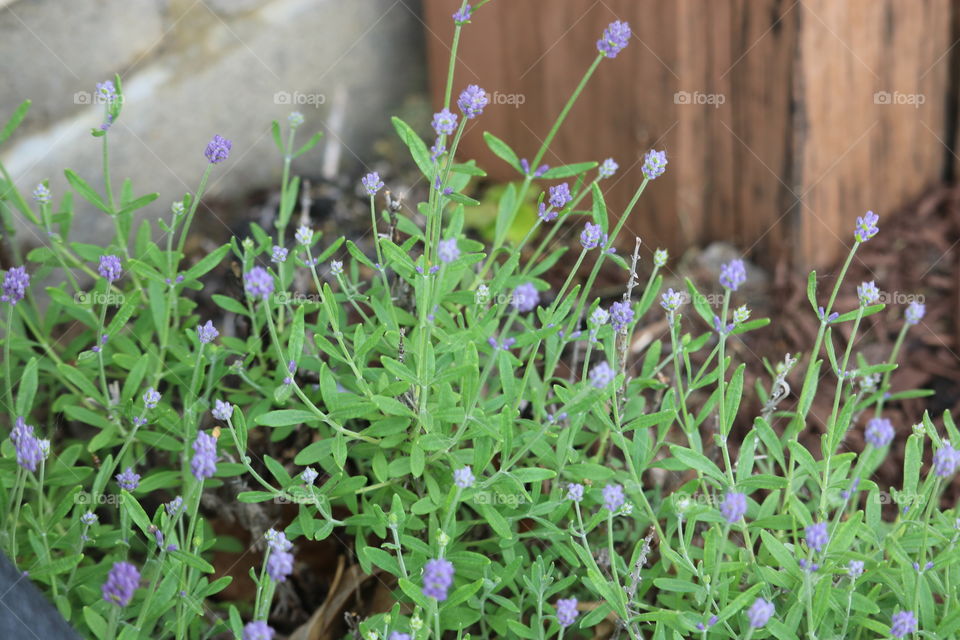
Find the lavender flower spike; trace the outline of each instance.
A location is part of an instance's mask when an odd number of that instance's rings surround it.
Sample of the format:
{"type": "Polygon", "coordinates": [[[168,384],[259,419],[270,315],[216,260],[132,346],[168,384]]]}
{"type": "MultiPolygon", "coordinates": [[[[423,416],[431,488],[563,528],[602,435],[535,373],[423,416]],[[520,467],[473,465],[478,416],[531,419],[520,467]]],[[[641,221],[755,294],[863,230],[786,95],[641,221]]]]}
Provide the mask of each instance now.
{"type": "Polygon", "coordinates": [[[744,263],[741,259],[736,259],[721,266],[719,281],[722,286],[735,292],[747,279],[744,263]]]}
{"type": "Polygon", "coordinates": [[[437,254],[441,262],[448,263],[453,262],[459,258],[461,254],[456,238],[450,238],[445,240],[441,240],[438,244],[437,254]]]}
{"type": "Polygon", "coordinates": [[[140,573],[134,565],[126,562],[116,562],[112,567],[105,582],[102,586],[103,599],[120,607],[126,607],[131,601],[135,591],[139,585],[140,573]]]}
{"type": "Polygon", "coordinates": [[[956,470],[959,461],[960,453],[951,446],[948,442],[944,442],[940,449],[934,453],[932,461],[932,469],[935,475],[939,477],[944,478],[951,476],[956,470]]]}
{"type": "Polygon", "coordinates": [[[520,313],[525,313],[531,311],[536,308],[539,303],[539,293],[532,283],[527,282],[517,286],[514,290],[510,302],[511,306],[520,313]]]}
{"type": "Polygon", "coordinates": [[[669,313],[675,313],[684,302],[684,297],[683,293],[675,291],[671,288],[661,296],[661,306],[669,313]]]}
{"type": "Polygon", "coordinates": [[[432,126],[438,135],[452,135],[457,127],[458,116],[448,109],[443,109],[442,111],[435,113],[433,117],[432,126]]]}
{"type": "Polygon", "coordinates": [[[232,141],[226,139],[219,135],[215,135],[208,144],[205,150],[205,156],[211,164],[216,164],[225,161],[229,156],[232,146],[232,141]]]}
{"type": "Polygon", "coordinates": [[[472,14],[472,10],[471,5],[467,4],[460,10],[459,10],[452,15],[455,24],[460,25],[467,23],[470,19],[472,14]]]}
{"type": "Polygon", "coordinates": [[[465,467],[455,470],[453,475],[454,477],[454,484],[461,489],[466,489],[472,486],[475,482],[475,478],[472,472],[472,468],[469,466],[465,466],[465,467]]]}
{"type": "Polygon", "coordinates": [[[243,629],[242,640],[272,640],[274,636],[274,630],[270,627],[266,621],[257,620],[259,621],[252,621],[246,624],[243,629]]]}
{"type": "Polygon", "coordinates": [[[447,599],[448,591],[452,584],[455,571],[452,563],[445,558],[428,560],[424,567],[423,574],[423,593],[426,597],[430,597],[442,602],[447,599]]]}
{"type": "Polygon", "coordinates": [[[925,305],[913,300],[907,308],[905,312],[905,323],[912,325],[916,325],[921,321],[925,314],[925,305]]]}
{"type": "Polygon", "coordinates": [[[376,172],[372,172],[365,175],[361,180],[362,185],[369,196],[374,196],[385,186],[378,173],[376,172]]]}
{"type": "Polygon", "coordinates": [[[273,277],[262,267],[254,267],[244,275],[244,284],[246,293],[256,298],[261,298],[265,300],[273,293],[274,287],[273,277]]]}
{"type": "Polygon", "coordinates": [[[198,337],[201,343],[208,344],[218,337],[219,333],[213,325],[212,321],[208,320],[204,325],[199,325],[197,328],[198,337]]]}
{"type": "Polygon", "coordinates": [[[600,53],[606,57],[615,58],[628,44],[632,34],[629,24],[627,22],[618,20],[609,24],[603,33],[601,38],[597,43],[597,48],[600,53]]]}
{"type": "Polygon", "coordinates": [[[270,578],[277,582],[284,582],[293,573],[293,563],[294,559],[293,554],[285,550],[281,550],[271,549],[266,564],[266,571],[270,578]]]}
{"type": "Polygon", "coordinates": [[[14,444],[17,463],[24,469],[31,472],[36,472],[37,466],[46,456],[41,445],[42,441],[34,435],[34,427],[26,424],[22,417],[18,417],[15,422],[15,426],[11,433],[11,439],[14,444]]]}
{"type": "Polygon", "coordinates": [[[125,471],[115,476],[118,483],[121,488],[129,492],[135,491],[139,484],[141,476],[133,471],[131,467],[127,467],[125,471]]]}
{"type": "Polygon", "coordinates": [[[156,408],[161,398],[161,395],[158,391],[151,387],[144,394],[142,398],[147,409],[152,409],[156,408]]]}
{"type": "Polygon", "coordinates": [[[894,437],[895,432],[890,420],[883,418],[871,418],[868,422],[864,435],[865,439],[868,443],[876,448],[882,448],[890,444],[894,437]]]}
{"type": "Polygon", "coordinates": [[[876,303],[880,297],[880,292],[874,281],[864,282],[856,288],[859,300],[861,306],[865,307],[876,303]]]}
{"type": "Polygon", "coordinates": [[[625,502],[625,495],[622,485],[616,484],[608,484],[603,488],[604,507],[611,512],[615,512],[621,508],[625,502]]]}
{"type": "Polygon", "coordinates": [[[857,218],[855,230],[855,240],[860,243],[866,242],[876,235],[879,231],[877,224],[879,217],[872,211],[867,211],[863,216],[857,218]]]}
{"type": "Polygon", "coordinates": [[[582,501],[584,494],[584,485],[577,483],[569,483],[567,486],[566,498],[574,502],[578,503],[582,501]]]}
{"type": "Polygon", "coordinates": [[[122,273],[121,263],[119,257],[112,255],[100,256],[98,269],[98,273],[109,282],[113,282],[121,277],[122,273]]]}
{"type": "Polygon", "coordinates": [[[32,193],[32,196],[35,201],[41,205],[50,203],[52,198],[51,192],[45,184],[41,183],[36,186],[36,187],[32,193]]]}
{"type": "Polygon", "coordinates": [[[745,494],[733,491],[729,491],[726,495],[720,506],[720,512],[727,521],[732,524],[740,520],[747,513],[747,500],[745,494]]]}
{"type": "Polygon", "coordinates": [[[580,243],[585,250],[591,250],[597,248],[600,244],[604,237],[601,226],[598,224],[587,222],[580,236],[580,243]]]}
{"type": "Polygon", "coordinates": [[[820,552],[829,542],[828,528],[826,523],[821,522],[809,525],[805,528],[807,546],[815,552],[820,552]]]}
{"type": "Polygon", "coordinates": [[[634,320],[634,312],[632,306],[629,302],[621,301],[617,301],[612,304],[609,312],[610,320],[614,330],[618,332],[625,329],[634,320]]]}
{"type": "Polygon", "coordinates": [[[892,618],[890,634],[895,638],[902,638],[917,631],[917,621],[913,611],[903,611],[893,614],[892,618]]]}
{"type": "Polygon", "coordinates": [[[307,225],[300,226],[295,234],[296,241],[301,245],[308,246],[312,243],[313,235],[313,230],[307,225]]]}
{"type": "Polygon", "coordinates": [[[271,262],[278,264],[281,264],[285,262],[288,256],[289,251],[285,248],[280,246],[274,246],[272,250],[271,258],[271,262]]]}
{"type": "Polygon", "coordinates": [[[750,608],[747,613],[749,624],[754,628],[759,628],[765,626],[775,611],[773,604],[762,598],[757,598],[754,603],[750,608]]]}
{"type": "Polygon", "coordinates": [[[611,158],[608,158],[603,161],[598,169],[598,179],[605,179],[613,176],[619,168],[619,166],[617,162],[611,158]]]}
{"type": "Polygon", "coordinates": [[[225,422],[231,419],[234,408],[233,404],[221,401],[220,399],[215,400],[214,408],[211,412],[214,418],[225,422]]]}
{"type": "Polygon", "coordinates": [[[191,469],[194,476],[197,480],[201,480],[213,477],[216,471],[217,452],[216,447],[217,442],[214,436],[202,431],[197,433],[197,437],[192,446],[194,454],[191,464],[191,469]]]}
{"type": "Polygon", "coordinates": [[[312,486],[316,480],[319,474],[315,469],[311,467],[307,467],[301,472],[300,476],[304,483],[312,486]]]}
{"type": "Polygon", "coordinates": [[[665,151],[660,151],[650,150],[646,155],[642,169],[644,176],[647,180],[654,180],[663,174],[668,163],[665,151]]]}
{"type": "Polygon", "coordinates": [[[477,85],[469,85],[460,95],[458,99],[458,106],[466,118],[470,119],[478,117],[489,103],[489,99],[486,92],[477,85]]]}
{"type": "Polygon", "coordinates": [[[589,375],[591,386],[597,389],[602,389],[608,386],[614,379],[616,375],[609,362],[605,360],[597,364],[590,370],[589,375]]]}
{"type": "Polygon", "coordinates": [[[0,301],[7,302],[15,306],[25,295],[26,288],[29,286],[30,278],[24,266],[10,268],[6,273],[2,286],[2,294],[0,294],[0,301]]]}
{"type": "Polygon", "coordinates": [[[561,627],[569,627],[574,623],[579,614],[577,607],[579,601],[574,597],[566,599],[558,599],[556,603],[557,620],[561,627]]]}

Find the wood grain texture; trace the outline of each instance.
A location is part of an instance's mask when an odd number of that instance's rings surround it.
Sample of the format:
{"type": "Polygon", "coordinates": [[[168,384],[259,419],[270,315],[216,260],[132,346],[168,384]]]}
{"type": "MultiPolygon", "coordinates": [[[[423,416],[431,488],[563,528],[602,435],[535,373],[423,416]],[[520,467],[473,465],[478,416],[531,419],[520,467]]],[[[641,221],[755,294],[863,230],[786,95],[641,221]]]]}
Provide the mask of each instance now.
{"type": "MultiPolygon", "coordinates": [[[[545,11],[541,0],[496,0],[481,8],[463,32],[454,94],[473,81],[496,95],[522,95],[523,105],[492,104],[466,135],[461,153],[484,163],[495,180],[516,179],[515,173],[486,150],[480,132],[487,129],[510,143],[521,157],[531,157],[595,53],[595,43],[606,24],[617,17],[629,21],[635,33],[631,43],[616,59],[604,61],[544,160],[552,165],[615,157],[622,171],[604,186],[613,212],[621,211],[642,179],[642,156],[651,146],[668,150],[668,173],[649,186],[627,228],[644,239],[646,252],[661,244],[674,252],[715,240],[727,240],[754,259],[769,266],[786,255],[799,267],[831,264],[849,242],[854,218],[868,209],[889,214],[942,177],[948,155],[947,97],[949,93],[950,25],[955,6],[948,0],[803,0],[682,0],[666,3],[649,0],[563,0],[545,11]],[[874,93],[887,90],[893,102],[923,95],[923,104],[876,104],[874,93]]],[[[430,75],[435,104],[442,103],[455,0],[425,0],[430,75]]]]}

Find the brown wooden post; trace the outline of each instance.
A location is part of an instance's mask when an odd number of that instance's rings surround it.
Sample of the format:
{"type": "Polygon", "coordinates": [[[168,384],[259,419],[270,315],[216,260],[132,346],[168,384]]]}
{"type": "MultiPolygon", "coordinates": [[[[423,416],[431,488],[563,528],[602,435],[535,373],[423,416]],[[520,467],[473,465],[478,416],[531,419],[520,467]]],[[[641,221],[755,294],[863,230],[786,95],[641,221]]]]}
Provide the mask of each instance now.
{"type": "MultiPolygon", "coordinates": [[[[628,228],[644,239],[647,251],[660,244],[674,251],[715,240],[728,240],[762,263],[773,264],[786,253],[799,267],[831,264],[849,245],[854,218],[868,209],[888,215],[942,177],[946,157],[951,3],[947,0],[908,2],[896,0],[678,0],[669,3],[652,0],[566,0],[545,5],[541,0],[494,0],[477,11],[473,22],[464,29],[454,97],[467,83],[477,83],[504,99],[520,95],[523,104],[492,104],[464,139],[463,154],[481,161],[495,179],[516,179],[516,174],[487,151],[480,132],[487,129],[510,143],[521,156],[530,157],[596,52],[595,43],[606,24],[617,18],[629,21],[635,33],[631,45],[615,59],[604,62],[559,135],[546,161],[555,164],[615,157],[623,170],[605,186],[614,213],[622,209],[641,180],[641,157],[651,146],[668,150],[669,171],[647,190],[628,228]]],[[[425,0],[429,65],[435,104],[441,103],[456,0],[425,0]]]]}

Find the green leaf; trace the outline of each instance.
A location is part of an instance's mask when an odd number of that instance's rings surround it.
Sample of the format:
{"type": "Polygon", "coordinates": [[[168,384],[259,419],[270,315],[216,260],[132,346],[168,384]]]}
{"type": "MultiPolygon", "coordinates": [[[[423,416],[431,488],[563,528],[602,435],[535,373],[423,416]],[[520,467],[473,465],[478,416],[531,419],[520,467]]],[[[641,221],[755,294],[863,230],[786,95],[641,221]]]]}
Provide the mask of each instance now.
{"type": "Polygon", "coordinates": [[[29,110],[31,104],[31,100],[25,100],[20,104],[6,123],[0,133],[0,143],[6,141],[23,120],[29,110]]]}
{"type": "Polygon", "coordinates": [[[298,149],[293,153],[293,159],[311,150],[322,138],[322,132],[315,132],[311,138],[298,149]]]}
{"type": "Polygon", "coordinates": [[[317,422],[320,418],[311,412],[300,410],[277,410],[258,416],[255,420],[255,424],[263,426],[274,427],[280,427],[296,425],[309,422],[317,422]]]}
{"type": "Polygon", "coordinates": [[[215,570],[213,566],[201,558],[191,553],[187,553],[181,550],[169,551],[172,557],[180,560],[187,565],[205,573],[214,573],[215,570]]]}
{"type": "Polygon", "coordinates": [[[520,173],[523,173],[519,160],[515,152],[510,148],[508,144],[496,136],[486,131],[483,134],[484,140],[493,153],[506,162],[520,173]]]}
{"type": "Polygon", "coordinates": [[[590,170],[598,166],[598,162],[584,162],[560,166],[552,168],[545,172],[542,178],[546,180],[565,178],[575,176],[590,170]]]}
{"type": "Polygon", "coordinates": [[[113,213],[107,204],[103,202],[101,196],[86,183],[80,176],[70,169],[66,169],[65,175],[70,185],[79,195],[99,209],[105,212],[112,214],[113,213]]]}
{"type": "Polygon", "coordinates": [[[816,299],[816,285],[817,283],[816,270],[810,272],[807,283],[807,297],[814,312],[818,314],[819,311],[816,299]]]}
{"type": "Polygon", "coordinates": [[[38,373],[37,375],[38,364],[37,359],[32,357],[24,368],[22,372],[16,400],[16,415],[25,417],[29,414],[32,407],[38,384],[38,373]]]}
{"type": "Polygon", "coordinates": [[[207,255],[197,263],[187,270],[184,276],[184,282],[190,282],[191,280],[198,279],[219,265],[230,250],[230,244],[225,244],[207,255]]]}
{"type": "Polygon", "coordinates": [[[393,117],[391,121],[400,138],[408,148],[415,162],[420,170],[432,186],[434,176],[435,166],[430,153],[426,145],[420,137],[412,128],[399,118],[393,117]]]}

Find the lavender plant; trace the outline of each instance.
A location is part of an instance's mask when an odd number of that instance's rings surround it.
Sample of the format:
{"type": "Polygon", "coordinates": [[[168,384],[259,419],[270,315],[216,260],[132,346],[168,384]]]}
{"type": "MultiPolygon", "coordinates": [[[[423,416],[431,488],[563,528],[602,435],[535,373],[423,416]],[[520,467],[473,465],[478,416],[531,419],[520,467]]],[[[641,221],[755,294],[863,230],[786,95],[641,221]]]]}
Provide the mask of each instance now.
{"type": "MultiPolygon", "coordinates": [[[[756,389],[764,410],[755,417],[743,409],[745,365],[733,362],[728,346],[768,323],[740,305],[748,272],[740,259],[724,265],[711,299],[686,280],[681,290],[663,289],[669,255],[657,249],[645,286],[639,286],[640,245],[626,258],[617,253],[624,225],[646,188],[669,168],[663,150],[645,153],[642,180],[626,209],[611,217],[601,187],[619,169],[615,159],[550,167],[543,162],[569,111],[600,65],[610,65],[631,40],[630,26],[617,20],[600,35],[595,54],[532,160],[520,159],[507,143],[486,132],[487,146],[518,175],[503,191],[490,247],[465,234],[465,221],[478,202],[466,194],[483,169],[456,156],[466,129],[481,125],[489,94],[476,84],[455,93],[454,61],[463,29],[488,0],[458,9],[443,104],[432,120],[432,145],[400,118],[392,124],[430,190],[426,200],[411,206],[396,199],[376,172],[365,175],[357,189],[369,200],[373,240],[369,252],[345,238],[323,238],[303,210],[292,240],[287,233],[302,189],[292,162],[311,151],[320,135],[298,142],[302,114],[272,124],[283,172],[274,229],[258,227],[191,264],[183,250],[209,179],[231,157],[232,141],[216,134],[203,151],[208,163],[194,192],[172,202],[168,216],[153,223],[133,216],[159,199],[112,183],[108,141],[124,104],[120,77],[97,85],[105,122],[91,133],[101,144],[103,185],[66,170],[71,191],[58,196],[42,183],[30,203],[1,164],[0,211],[16,263],[2,277],[4,404],[11,432],[2,445],[0,546],[80,632],[94,638],[273,638],[277,594],[305,568],[297,547],[335,535],[366,574],[374,574],[392,591],[397,604],[360,621],[363,638],[401,640],[452,637],[808,638],[955,637],[960,627],[957,606],[959,518],[940,499],[960,460],[951,443],[960,439],[950,414],[908,428],[883,417],[886,403],[925,392],[890,393],[890,376],[908,330],[923,321],[924,305],[912,303],[889,359],[877,363],[854,351],[862,320],[885,309],[875,282],[860,284],[857,309],[835,309],[846,271],[860,247],[880,231],[872,211],[857,219],[847,261],[825,298],[811,272],[806,293],[820,327],[810,353],[788,355],[756,389]],[[233,578],[215,573],[211,553],[241,543],[230,535],[214,535],[205,496],[259,508],[271,526],[250,530],[252,551],[241,559],[257,590],[253,602],[224,602],[218,596],[233,578]],[[243,294],[209,298],[247,331],[227,336],[196,302],[212,270],[231,258],[241,267],[243,294]],[[77,196],[111,218],[116,233],[103,247],[69,240],[77,196]],[[873,473],[905,436],[902,486],[880,486],[873,473]],[[607,262],[621,269],[625,294],[615,301],[598,299],[593,284],[607,262]],[[539,214],[520,242],[508,247],[508,232],[532,195],[539,214]],[[36,229],[43,244],[24,254],[13,237],[15,216],[36,229]],[[631,333],[665,319],[664,333],[634,353],[631,333]],[[843,450],[847,434],[862,428],[868,446],[861,452],[843,450]],[[270,456],[276,444],[304,442],[291,460],[270,456]],[[563,286],[552,292],[543,275],[569,266],[563,286]],[[799,435],[820,428],[820,451],[805,449],[799,435]],[[810,416],[817,395],[832,399],[829,416],[810,416]],[[787,376],[803,361],[800,391],[792,396],[787,376]],[[571,228],[580,245],[572,260],[562,234],[571,228]],[[851,326],[844,350],[835,332],[851,326]],[[275,505],[295,505],[287,517],[275,505]]],[[[1,144],[27,115],[25,101],[0,133],[1,144]]]]}

